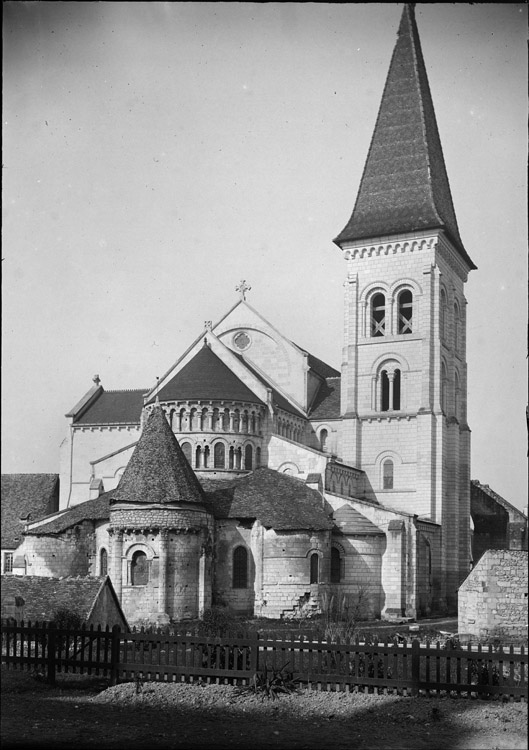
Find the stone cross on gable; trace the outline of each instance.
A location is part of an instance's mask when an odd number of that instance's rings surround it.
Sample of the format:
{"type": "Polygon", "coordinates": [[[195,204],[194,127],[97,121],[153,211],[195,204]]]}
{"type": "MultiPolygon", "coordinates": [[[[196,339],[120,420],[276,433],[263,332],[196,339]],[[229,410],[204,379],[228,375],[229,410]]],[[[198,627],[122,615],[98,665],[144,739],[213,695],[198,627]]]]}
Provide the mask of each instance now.
{"type": "Polygon", "coordinates": [[[251,286],[247,285],[245,280],[241,280],[240,284],[234,289],[239,292],[241,300],[245,301],[246,297],[246,292],[251,290],[251,286]]]}

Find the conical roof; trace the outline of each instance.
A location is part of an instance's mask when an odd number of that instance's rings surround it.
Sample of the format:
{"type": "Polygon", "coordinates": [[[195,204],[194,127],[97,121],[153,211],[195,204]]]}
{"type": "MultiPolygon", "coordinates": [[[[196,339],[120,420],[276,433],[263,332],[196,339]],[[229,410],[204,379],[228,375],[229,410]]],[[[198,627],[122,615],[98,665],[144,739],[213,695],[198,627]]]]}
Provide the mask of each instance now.
{"type": "Polygon", "coordinates": [[[414,13],[414,4],[406,4],[401,19],[398,36],[358,194],[351,218],[334,242],[340,246],[345,242],[381,236],[442,228],[471,268],[475,268],[461,241],[454,208],[414,13]]]}
{"type": "Polygon", "coordinates": [[[203,503],[204,496],[202,488],[169,425],[161,407],[157,403],[147,418],[141,436],[116,490],[111,495],[110,503],[139,503],[143,504],[158,503],[203,503]]]}
{"type": "Polygon", "coordinates": [[[178,400],[219,400],[248,402],[258,404],[263,403],[219,358],[206,343],[189,362],[158,392],[159,401],[178,400]]]}

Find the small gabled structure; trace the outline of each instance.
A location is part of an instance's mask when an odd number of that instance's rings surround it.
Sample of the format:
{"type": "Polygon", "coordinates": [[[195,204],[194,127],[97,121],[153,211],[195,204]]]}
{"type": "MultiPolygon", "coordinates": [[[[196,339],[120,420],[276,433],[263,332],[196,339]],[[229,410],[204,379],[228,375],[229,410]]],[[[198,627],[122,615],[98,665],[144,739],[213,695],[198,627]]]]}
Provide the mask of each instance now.
{"type": "Polygon", "coordinates": [[[109,577],[75,577],[57,578],[37,576],[2,576],[1,589],[1,619],[7,618],[35,622],[54,621],[58,612],[62,610],[77,616],[83,624],[104,627],[117,625],[123,630],[128,630],[128,624],[109,577]]]}

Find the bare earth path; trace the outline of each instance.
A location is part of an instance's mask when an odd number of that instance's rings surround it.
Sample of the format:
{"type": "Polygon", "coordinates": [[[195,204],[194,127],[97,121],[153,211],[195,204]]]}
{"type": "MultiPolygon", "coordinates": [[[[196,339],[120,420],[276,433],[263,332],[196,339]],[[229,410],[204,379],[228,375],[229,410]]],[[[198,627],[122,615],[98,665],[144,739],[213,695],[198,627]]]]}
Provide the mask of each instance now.
{"type": "Polygon", "coordinates": [[[322,750],[331,745],[340,750],[413,750],[422,748],[430,750],[521,750],[527,747],[526,734],[527,704],[461,699],[408,698],[392,696],[306,691],[300,695],[282,696],[276,701],[262,700],[251,694],[237,695],[236,689],[230,686],[145,683],[139,694],[134,683],[126,683],[107,689],[105,681],[69,675],[52,688],[27,673],[2,669],[2,748],[70,748],[80,750],[86,748],[138,750],[158,748],[235,748],[257,750],[261,748],[303,748],[322,750]]]}

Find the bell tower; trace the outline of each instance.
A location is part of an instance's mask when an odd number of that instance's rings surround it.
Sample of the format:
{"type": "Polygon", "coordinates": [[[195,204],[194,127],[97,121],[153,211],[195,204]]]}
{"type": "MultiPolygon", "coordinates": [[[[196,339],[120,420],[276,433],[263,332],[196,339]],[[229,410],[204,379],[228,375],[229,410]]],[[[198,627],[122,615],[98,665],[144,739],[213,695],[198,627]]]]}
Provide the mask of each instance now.
{"type": "Polygon", "coordinates": [[[441,526],[441,590],[439,605],[454,609],[458,586],[470,568],[470,434],[466,413],[467,372],[466,361],[466,303],[463,290],[469,271],[476,268],[467,253],[460,238],[415,19],[413,3],[404,6],[397,39],[354,209],[346,226],[335,239],[347,262],[341,396],[343,460],[366,472],[372,495],[383,505],[429,520],[441,526]]]}

